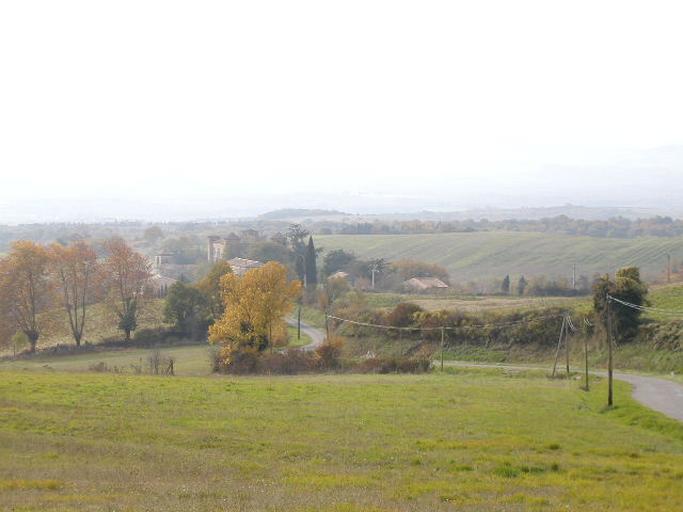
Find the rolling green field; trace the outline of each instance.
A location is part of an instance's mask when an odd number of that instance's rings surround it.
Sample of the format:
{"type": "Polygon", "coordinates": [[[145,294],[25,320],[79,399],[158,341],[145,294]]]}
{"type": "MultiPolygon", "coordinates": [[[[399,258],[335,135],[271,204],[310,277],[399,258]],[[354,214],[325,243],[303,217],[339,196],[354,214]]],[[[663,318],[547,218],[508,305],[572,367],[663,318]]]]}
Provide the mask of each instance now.
{"type": "Polygon", "coordinates": [[[460,282],[486,280],[494,277],[501,278],[507,274],[531,276],[539,275],[571,277],[572,264],[576,263],[578,272],[591,278],[596,273],[613,273],[623,266],[634,265],[641,267],[644,274],[650,278],[663,277],[666,266],[665,254],[669,252],[677,260],[683,259],[683,238],[644,237],[633,239],[610,239],[538,233],[493,231],[487,232],[408,235],[332,235],[316,237],[316,243],[325,250],[340,249],[352,251],[362,258],[385,258],[391,260],[406,258],[426,261],[440,264],[447,268],[453,281],[460,282]]]}
{"type": "Polygon", "coordinates": [[[589,299],[585,297],[520,297],[512,295],[508,296],[483,296],[448,294],[413,294],[383,293],[368,293],[364,296],[369,306],[375,308],[392,308],[403,302],[411,302],[429,311],[448,310],[457,310],[470,313],[477,313],[487,311],[509,312],[552,307],[561,307],[584,310],[588,304],[589,299]]]}
{"type": "MultiPolygon", "coordinates": [[[[133,373],[132,365],[139,365],[146,366],[149,356],[157,349],[143,348],[122,348],[88,352],[79,354],[50,356],[40,354],[26,359],[8,360],[0,361],[0,369],[25,370],[61,371],[76,372],[85,372],[98,363],[105,363],[110,369],[125,373],[133,373]]],[[[209,354],[210,347],[206,344],[200,345],[172,346],[159,349],[163,356],[174,357],[174,372],[180,376],[207,376],[211,370],[209,354]]]]}
{"type": "Polygon", "coordinates": [[[0,503],[9,510],[292,510],[300,511],[507,510],[677,510],[683,500],[683,426],[635,405],[624,384],[617,384],[617,409],[603,412],[604,383],[587,395],[572,381],[550,380],[539,374],[502,373],[496,370],[454,370],[450,373],[418,376],[329,375],[268,378],[202,377],[174,378],[95,374],[0,371],[0,503]]]}
{"type": "MultiPolygon", "coordinates": [[[[175,374],[179,376],[205,376],[211,373],[210,354],[211,347],[206,342],[201,344],[170,346],[155,348],[138,348],[134,347],[118,348],[112,348],[82,353],[59,355],[43,355],[39,353],[29,358],[9,359],[0,362],[0,369],[86,372],[99,363],[105,363],[109,369],[124,373],[133,373],[132,365],[146,367],[149,356],[158,349],[164,357],[173,357],[175,374]]],[[[288,347],[299,347],[312,343],[311,338],[303,332],[300,340],[297,339],[295,327],[289,327],[288,331],[290,343],[288,347]]]]}
{"type": "MultiPolygon", "coordinates": [[[[122,339],[122,332],[116,328],[118,322],[113,311],[105,303],[99,303],[88,306],[83,343],[97,344],[106,338],[122,339]]],[[[69,345],[74,343],[69,327],[67,314],[62,308],[56,307],[49,311],[40,314],[38,320],[41,333],[38,343],[39,349],[60,344],[65,344],[69,345]]],[[[154,329],[170,326],[163,321],[164,299],[152,299],[144,302],[139,312],[138,323],[138,331],[144,329],[154,329]]]]}

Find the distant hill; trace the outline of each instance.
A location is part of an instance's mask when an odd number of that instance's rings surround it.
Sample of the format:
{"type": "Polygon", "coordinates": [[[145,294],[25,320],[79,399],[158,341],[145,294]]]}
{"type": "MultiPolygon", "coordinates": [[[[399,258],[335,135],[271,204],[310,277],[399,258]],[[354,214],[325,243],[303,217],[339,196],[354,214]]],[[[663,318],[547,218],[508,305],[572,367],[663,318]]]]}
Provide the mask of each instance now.
{"type": "Polygon", "coordinates": [[[259,215],[258,219],[267,220],[284,220],[302,218],[325,217],[332,217],[347,216],[348,214],[337,210],[315,209],[294,209],[290,208],[288,209],[281,209],[275,210],[259,215]]]}
{"type": "Polygon", "coordinates": [[[668,214],[670,212],[653,209],[624,207],[590,207],[568,204],[563,206],[528,208],[495,208],[473,209],[458,211],[425,211],[409,213],[398,212],[391,214],[365,215],[369,219],[376,218],[384,220],[427,220],[431,221],[476,220],[486,219],[490,221],[515,220],[539,220],[545,218],[551,218],[563,215],[573,219],[590,220],[606,220],[617,217],[622,217],[634,220],[640,218],[650,218],[655,216],[668,214]]]}

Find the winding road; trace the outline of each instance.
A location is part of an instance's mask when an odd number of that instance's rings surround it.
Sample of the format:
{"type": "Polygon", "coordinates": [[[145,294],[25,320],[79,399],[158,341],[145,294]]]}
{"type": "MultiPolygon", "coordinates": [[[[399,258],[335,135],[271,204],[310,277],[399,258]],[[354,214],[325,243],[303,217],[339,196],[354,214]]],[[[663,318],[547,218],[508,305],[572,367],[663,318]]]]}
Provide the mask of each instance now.
{"type": "MultiPolygon", "coordinates": [[[[312,342],[299,348],[302,350],[305,351],[311,351],[316,349],[324,343],[325,336],[325,332],[302,321],[301,324],[301,332],[307,335],[311,338],[312,342]]],[[[297,321],[294,317],[287,320],[287,321],[290,326],[297,327],[297,321]]]]}
{"type": "Polygon", "coordinates": [[[647,406],[672,418],[683,421],[683,385],[661,378],[631,374],[615,373],[614,377],[620,380],[630,383],[634,388],[633,397],[642,404],[647,406]]]}

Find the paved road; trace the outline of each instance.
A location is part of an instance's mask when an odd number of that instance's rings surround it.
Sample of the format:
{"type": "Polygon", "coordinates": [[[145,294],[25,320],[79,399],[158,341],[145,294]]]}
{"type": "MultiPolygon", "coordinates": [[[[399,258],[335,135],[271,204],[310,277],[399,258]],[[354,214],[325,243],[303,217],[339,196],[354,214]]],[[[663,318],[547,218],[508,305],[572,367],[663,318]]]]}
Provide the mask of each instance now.
{"type": "MultiPolygon", "coordinates": [[[[305,323],[302,320],[301,325],[301,329],[302,333],[307,335],[311,338],[312,342],[300,348],[305,351],[310,351],[314,350],[323,344],[325,338],[325,334],[323,330],[317,328],[305,323]]],[[[288,321],[289,325],[296,327],[297,323],[296,319],[289,318],[288,321]]]]}
{"type": "MultiPolygon", "coordinates": [[[[633,397],[640,403],[679,421],[683,421],[683,385],[661,378],[640,375],[615,372],[614,378],[630,383],[634,388],[633,397]]],[[[503,368],[519,370],[534,369],[546,370],[549,368],[537,366],[531,366],[492,364],[479,364],[464,362],[451,362],[446,363],[452,366],[498,368],[503,368]]],[[[590,373],[604,377],[608,375],[603,370],[590,373]]]]}
{"type": "Polygon", "coordinates": [[[645,405],[670,417],[683,421],[683,385],[664,379],[653,377],[630,374],[614,373],[615,378],[632,384],[634,388],[633,396],[636,400],[645,405]]]}

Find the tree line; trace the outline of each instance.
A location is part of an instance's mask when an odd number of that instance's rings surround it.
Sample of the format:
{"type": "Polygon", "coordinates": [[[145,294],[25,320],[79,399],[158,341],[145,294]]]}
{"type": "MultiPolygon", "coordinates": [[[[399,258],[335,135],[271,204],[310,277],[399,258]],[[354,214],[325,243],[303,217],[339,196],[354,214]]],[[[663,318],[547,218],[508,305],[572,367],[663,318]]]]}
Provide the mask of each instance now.
{"type": "Polygon", "coordinates": [[[463,233],[485,231],[508,231],[548,233],[603,238],[634,238],[643,236],[672,237],[683,235],[683,219],[661,216],[633,220],[622,217],[614,217],[607,220],[596,220],[574,219],[564,215],[534,220],[514,219],[495,221],[484,219],[477,220],[427,221],[417,220],[388,222],[380,220],[372,222],[344,223],[329,223],[317,229],[324,234],[417,234],[452,233],[463,233]]]}

